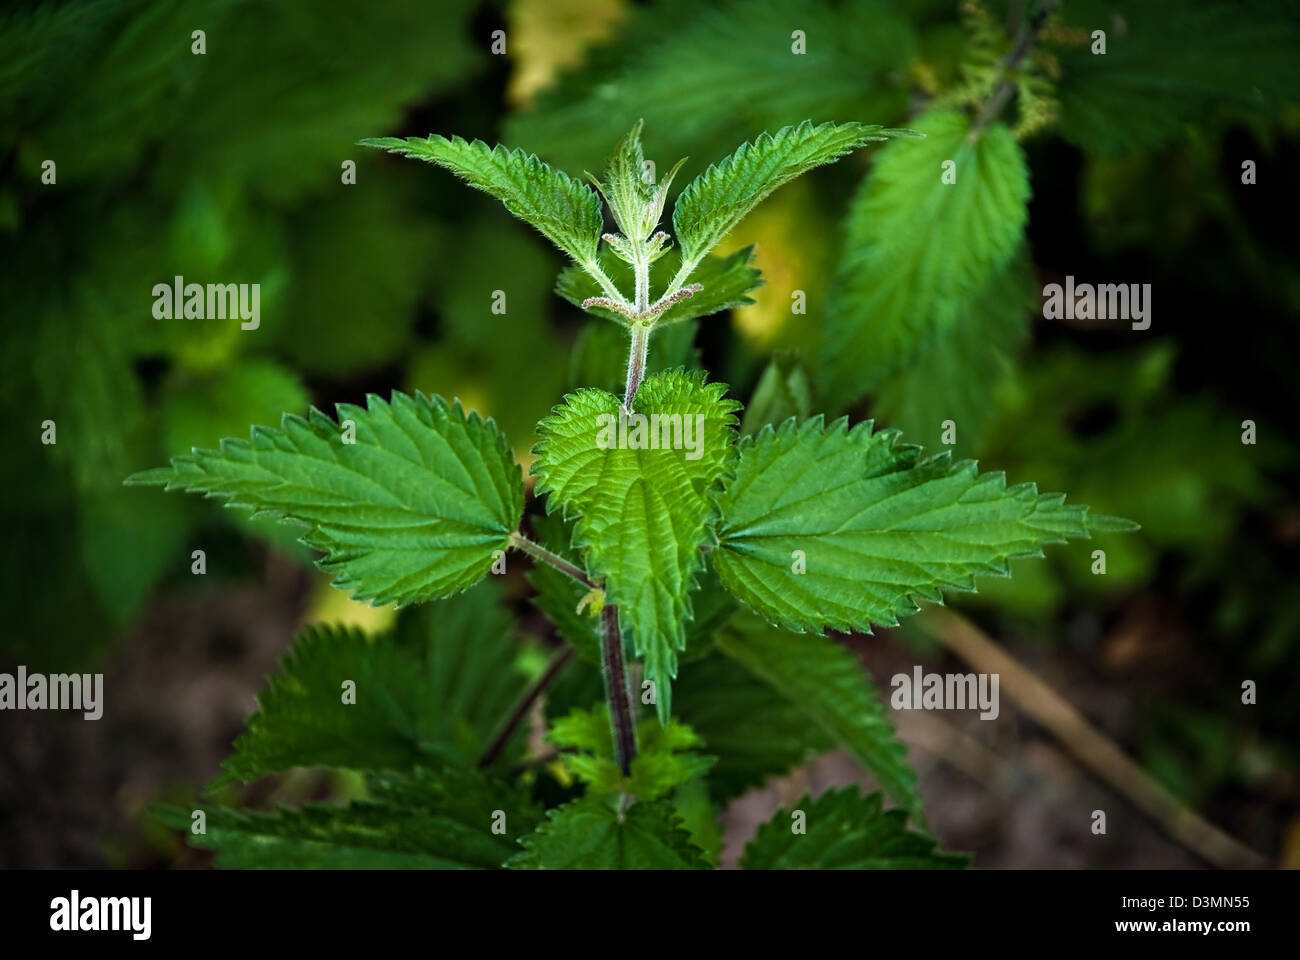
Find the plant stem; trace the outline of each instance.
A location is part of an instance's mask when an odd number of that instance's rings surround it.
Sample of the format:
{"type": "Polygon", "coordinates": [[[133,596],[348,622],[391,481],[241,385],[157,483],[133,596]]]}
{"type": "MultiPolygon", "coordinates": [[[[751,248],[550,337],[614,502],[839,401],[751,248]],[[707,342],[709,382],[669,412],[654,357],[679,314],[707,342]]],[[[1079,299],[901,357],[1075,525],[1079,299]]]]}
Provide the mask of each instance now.
{"type": "Polygon", "coordinates": [[[649,311],[649,262],[643,248],[638,245],[634,257],[635,295],[635,308],[637,313],[643,316],[649,311]]]}
{"type": "Polygon", "coordinates": [[[1015,91],[1015,84],[1005,76],[1017,68],[1031,50],[1051,14],[1059,5],[1059,0],[1044,0],[1025,24],[1021,25],[1016,45],[1003,61],[1000,71],[1002,78],[971,127],[969,138],[974,140],[981,130],[997,116],[1015,91]]]}
{"type": "Polygon", "coordinates": [[[510,538],[510,545],[519,549],[540,561],[546,563],[591,589],[598,589],[597,585],[580,568],[537,543],[528,539],[516,531],[510,538]]]}
{"type": "Polygon", "coordinates": [[[522,720],[526,717],[536,700],[555,678],[572,657],[575,649],[566,643],[562,650],[554,656],[543,673],[524,694],[478,763],[479,768],[485,768],[491,765],[497,758],[522,720]]]}
{"type": "Polygon", "coordinates": [[[634,309],[636,317],[631,326],[631,341],[623,407],[630,411],[632,402],[644,376],[651,325],[647,320],[650,308],[649,297],[649,260],[643,243],[634,241],[632,259],[635,281],[634,309]]]}
{"type": "Polygon", "coordinates": [[[637,322],[632,325],[631,332],[631,343],[628,364],[625,395],[623,406],[628,411],[644,376],[648,352],[648,347],[651,325],[637,322]]]}
{"type": "Polygon", "coordinates": [[[602,608],[602,671],[611,720],[616,759],[623,775],[628,776],[630,772],[630,765],[636,754],[636,740],[622,647],[622,640],[617,605],[607,605],[602,608]]]}

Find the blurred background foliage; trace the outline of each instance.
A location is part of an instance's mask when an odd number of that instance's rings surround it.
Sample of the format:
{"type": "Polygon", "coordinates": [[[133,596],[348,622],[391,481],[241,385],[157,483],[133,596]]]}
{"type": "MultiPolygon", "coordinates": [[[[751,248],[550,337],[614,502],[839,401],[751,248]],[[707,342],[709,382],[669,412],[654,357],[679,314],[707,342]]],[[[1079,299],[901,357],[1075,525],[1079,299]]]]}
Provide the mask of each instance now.
{"type": "MultiPolygon", "coordinates": [[[[661,170],[688,156],[678,186],[758,133],[805,120],[858,120],[928,130],[923,154],[868,149],[776,193],[720,252],[755,243],[765,282],[750,305],[657,335],[651,366],[703,365],[752,406],[744,429],[810,411],[875,418],[934,448],[946,419],[957,423],[956,453],[1143,525],[1140,534],[1059,548],[954,601],[990,628],[1061,644],[1081,617],[1110,626],[1177,610],[1178,656],[1211,668],[1143,705],[1139,756],[1166,785],[1195,805],[1294,765],[1299,714],[1300,505],[1292,478],[1300,436],[1295,419],[1300,271],[1287,210],[1300,139],[1300,27],[1288,2],[1068,0],[1014,70],[1000,70],[1032,5],[1010,0],[728,0],[520,0],[493,4],[195,0],[11,2],[0,15],[0,256],[5,316],[0,391],[6,432],[3,660],[49,671],[101,664],[152,601],[180,592],[223,589],[258,576],[258,542],[309,563],[291,532],[199,502],[121,487],[125,475],[280,416],[396,388],[452,395],[500,421],[526,466],[535,422],[574,385],[618,385],[626,355],[620,332],[552,295],[559,257],[497,204],[436,171],[353,147],[361,136],[453,133],[526,148],[572,173],[600,170],[615,139],[643,117],[647,152],[661,170]],[[1070,274],[1080,281],[1152,284],[1153,326],[1139,333],[1122,321],[1042,320],[1041,288],[1070,274]],[[190,282],[260,283],[262,324],[152,317],[152,286],[180,275],[190,282]],[[1018,96],[982,129],[974,184],[959,183],[965,214],[935,192],[935,162],[964,146],[972,118],[1005,80],[1018,96]],[[1239,675],[1271,691],[1244,721],[1235,703],[1239,675]],[[208,578],[190,576],[190,551],[208,549],[208,578]],[[45,419],[57,423],[57,445],[37,442],[45,419]],[[1095,547],[1107,550],[1106,576],[1090,572],[1095,547]],[[1090,52],[1092,30],[1107,31],[1106,55],[1090,52]],[[1240,443],[1244,419],[1257,422],[1258,444],[1240,443]],[[1258,184],[1242,184],[1242,161],[1257,163],[1258,184]],[[57,183],[42,184],[42,161],[57,161],[57,183]],[[506,54],[489,51],[496,29],[505,30],[506,54]],[[206,53],[191,53],[192,31],[204,30],[206,53]],[[794,30],[804,31],[807,52],[792,54],[794,30]]],[[[392,618],[318,589],[305,616],[374,625],[392,618]]]]}

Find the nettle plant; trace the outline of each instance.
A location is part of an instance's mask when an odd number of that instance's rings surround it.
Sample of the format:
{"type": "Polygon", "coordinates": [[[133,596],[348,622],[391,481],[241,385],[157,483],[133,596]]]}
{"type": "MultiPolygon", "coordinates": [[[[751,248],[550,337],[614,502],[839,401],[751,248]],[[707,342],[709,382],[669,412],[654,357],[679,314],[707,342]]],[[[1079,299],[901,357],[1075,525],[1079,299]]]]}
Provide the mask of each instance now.
{"type": "Polygon", "coordinates": [[[305,525],[304,542],[324,554],[319,565],[359,599],[403,607],[393,631],[377,638],[346,628],[312,628],[296,643],[225,764],[219,784],[312,765],[365,772],[365,795],[344,806],[312,805],[266,814],[213,805],[197,812],[164,807],[159,814],[232,866],[399,866],[700,868],[717,864],[721,845],[715,814],[731,797],[839,743],[854,752],[896,805],[849,788],[806,799],[759,828],[740,861],[746,867],[951,867],[967,858],[939,851],[926,833],[913,772],[871,682],[852,653],[824,635],[892,625],[946,588],[973,590],[976,574],[1007,575],[1007,558],[1040,554],[1044,544],[1132,526],[1002,477],[901,442],[897,431],[781,414],[797,384],[764,381],[740,431],[740,404],[701,371],[678,368],[646,375],[647,354],[657,331],[743,303],[760,281],[748,249],[724,258],[710,253],[770,192],[806,171],[903,132],[854,123],[801,124],[746,144],[685,187],[672,210],[673,237],[658,229],[677,166],[656,185],[648,175],[638,127],[621,140],[595,190],[523,152],[436,136],[362,143],[437,164],[496,197],[572,259],[556,285],[560,295],[626,328],[630,348],[624,397],[587,387],[568,395],[538,427],[533,495],[546,500],[529,539],[521,530],[528,490],[509,443],[494,423],[436,396],[369,396],[365,407],[339,403],[336,420],[317,410],[189,454],[127,481],[205,494],[305,525]],[[536,602],[567,643],[544,669],[521,672],[511,622],[489,578],[512,549],[532,557],[536,602]],[[528,745],[527,719],[545,702],[547,749],[528,745]],[[619,232],[605,233],[602,196],[619,232]]]}

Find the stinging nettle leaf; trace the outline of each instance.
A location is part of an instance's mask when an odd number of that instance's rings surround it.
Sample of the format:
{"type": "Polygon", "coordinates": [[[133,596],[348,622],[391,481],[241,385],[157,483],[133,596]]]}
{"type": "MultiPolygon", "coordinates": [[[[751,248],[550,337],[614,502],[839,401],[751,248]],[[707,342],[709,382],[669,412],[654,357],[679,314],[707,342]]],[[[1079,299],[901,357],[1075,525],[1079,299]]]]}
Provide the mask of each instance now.
{"type": "Polygon", "coordinates": [[[505,864],[513,869],[648,869],[653,870],[708,869],[710,865],[701,850],[694,845],[670,802],[663,800],[636,803],[622,816],[602,798],[590,797],[548,811],[547,818],[532,835],[520,839],[525,849],[505,864]]]}
{"type": "Polygon", "coordinates": [[[643,123],[639,123],[622,138],[610,158],[604,182],[595,183],[609,206],[615,221],[625,237],[637,243],[644,241],[654,228],[655,222],[647,222],[648,206],[656,196],[656,188],[642,179],[645,161],[640,135],[643,123]]]}
{"type": "Polygon", "coordinates": [[[1027,164],[1023,152],[1005,125],[992,123],[972,142],[968,118],[958,112],[939,110],[920,116],[915,126],[926,134],[925,141],[893,141],[884,147],[849,207],[844,251],[832,290],[821,353],[821,392],[834,412],[842,410],[894,371],[905,366],[940,333],[962,320],[964,308],[1006,268],[1022,241],[1030,193],[1027,164]]]}
{"type": "Polygon", "coordinates": [[[670,711],[670,681],[676,674],[677,656],[686,646],[686,622],[694,618],[690,596],[702,564],[699,547],[709,539],[708,526],[717,513],[710,493],[730,468],[733,459],[737,403],[725,397],[726,384],[706,383],[704,373],[677,371],[646,377],[633,401],[633,417],[624,419],[620,399],[604,391],[586,388],[569,395],[540,426],[534,471],[537,495],[548,494],[547,513],[562,509],[566,517],[577,517],[572,547],[584,553],[589,574],[604,581],[606,602],[619,605],[623,628],[630,631],[637,652],[645,658],[647,678],[655,681],[658,716],[666,721],[670,711]]]}
{"type": "Polygon", "coordinates": [[[739,865],[743,869],[956,869],[968,865],[969,856],[939,851],[935,840],[925,834],[908,830],[902,810],[883,811],[880,794],[859,795],[857,786],[827,791],[815,800],[807,794],[790,809],[778,809],[770,820],[760,825],[745,849],[739,865]],[[799,834],[791,830],[793,811],[803,812],[806,832],[799,834]]]}
{"type": "Polygon", "coordinates": [[[999,397],[1014,381],[1014,357],[1029,334],[1028,318],[1032,307],[1040,302],[1031,262],[1022,252],[983,289],[963,300],[950,327],[940,331],[904,366],[885,379],[874,390],[872,411],[874,418],[902,431],[911,441],[923,444],[940,441],[946,419],[960,425],[952,451],[955,456],[975,455],[999,408],[999,397]]]}
{"type": "Polygon", "coordinates": [[[823,123],[817,126],[806,120],[797,126],[786,127],[774,134],[764,133],[751,143],[744,144],[729,157],[712,165],[685,188],[676,203],[673,216],[674,232],[684,260],[695,264],[715,246],[759,203],[779,187],[811,169],[834,161],[868,142],[885,140],[895,136],[912,136],[910,131],[886,129],[879,125],[823,123]]]}
{"type": "Polygon", "coordinates": [[[430,135],[427,139],[376,138],[361,140],[359,144],[434,163],[451,171],[471,185],[500,199],[510,213],[532,225],[578,263],[589,264],[595,261],[603,225],[600,199],[592,189],[522,150],[510,150],[502,146],[490,147],[484,142],[430,135]]]}
{"type": "Polygon", "coordinates": [[[239,869],[497,869],[519,850],[514,838],[533,829],[542,817],[530,799],[520,789],[488,778],[471,768],[448,768],[436,770],[418,769],[409,774],[368,777],[370,798],[342,806],[309,804],[298,810],[283,808],[273,814],[218,807],[206,809],[206,833],[191,834],[191,810],[168,806],[154,808],[153,813],[163,824],[185,832],[187,841],[200,848],[218,850],[217,866],[239,869]],[[493,832],[493,814],[496,809],[504,813],[507,834],[493,832]]]}
{"type": "MultiPolygon", "coordinates": [[[[601,666],[601,646],[599,606],[604,600],[603,591],[594,599],[587,587],[549,565],[533,564],[526,578],[536,591],[532,601],[576,652],[579,658],[597,667],[601,666]]],[[[694,619],[685,624],[687,649],[683,655],[683,662],[692,662],[708,655],[711,651],[714,632],[724,624],[738,608],[737,602],[721,585],[713,573],[706,568],[698,588],[691,593],[691,601],[694,619]]],[[[543,544],[572,563],[581,564],[581,559],[569,551],[570,529],[558,513],[530,518],[534,529],[543,544]]]]}
{"type": "Polygon", "coordinates": [[[826,637],[791,634],[764,624],[752,613],[737,615],[729,627],[716,637],[719,651],[776,691],[799,710],[812,725],[852,751],[858,760],[874,775],[885,791],[918,819],[923,813],[915,773],[907,762],[905,745],[900,741],[870,675],[864,669],[856,656],[845,646],[826,637]]]}
{"type": "Polygon", "coordinates": [[[629,776],[624,777],[614,758],[613,738],[608,706],[601,704],[590,710],[577,709],[555,720],[546,739],[564,749],[561,757],[571,773],[588,784],[588,794],[630,793],[643,800],[651,800],[666,795],[678,787],[704,776],[715,763],[717,758],[692,752],[704,743],[690,727],[672,720],[662,725],[655,717],[641,721],[637,727],[637,754],[630,764],[629,776]]]}
{"type": "MultiPolygon", "coordinates": [[[[720,805],[762,784],[769,777],[781,775],[835,746],[833,739],[800,708],[776,688],[719,649],[684,668],[674,685],[674,703],[677,713],[699,733],[718,758],[707,779],[708,794],[720,805]]],[[[790,657],[799,656],[797,645],[787,644],[790,657]]]]}
{"type": "Polygon", "coordinates": [[[361,770],[406,770],[433,762],[476,763],[526,685],[526,676],[509,668],[515,649],[511,620],[501,604],[495,583],[490,579],[433,607],[411,607],[402,612],[395,633],[370,638],[357,629],[322,625],[312,626],[300,637],[258,700],[258,708],[223,764],[224,778],[250,782],[268,773],[309,766],[326,766],[361,770]],[[355,683],[355,702],[343,703],[340,684],[345,679],[355,683]]]}
{"type": "Polygon", "coordinates": [[[164,485],[166,489],[196,492],[309,525],[302,542],[325,553],[318,566],[336,576],[335,585],[375,604],[420,602],[452,595],[469,587],[489,572],[496,550],[505,551],[522,515],[524,493],[521,474],[506,440],[495,424],[444,400],[394,391],[390,402],[369,394],[366,407],[337,404],[338,424],[314,407],[308,418],[285,414],[279,428],[253,427],[250,440],[225,439],[218,450],[195,449],[190,455],[174,457],[171,466],[128,477],[127,484],[164,485]],[[355,443],[346,442],[340,423],[350,421],[355,426],[355,443]]]}
{"type": "Polygon", "coordinates": [[[975,574],[1006,576],[1009,557],[1042,555],[1042,545],[1090,536],[1086,506],[1065,504],[1063,494],[1040,494],[1030,482],[1008,487],[1001,472],[980,474],[974,461],[953,462],[948,452],[926,457],[919,446],[898,443],[898,431],[873,432],[870,421],[849,429],[846,417],[826,426],[821,416],[797,424],[793,419],[741,441],[738,466],[719,499],[724,518],[712,563],[724,585],[771,622],[797,632],[868,631],[872,625],[895,626],[899,617],[918,611],[914,598],[942,602],[941,588],[973,591],[975,574]]]}

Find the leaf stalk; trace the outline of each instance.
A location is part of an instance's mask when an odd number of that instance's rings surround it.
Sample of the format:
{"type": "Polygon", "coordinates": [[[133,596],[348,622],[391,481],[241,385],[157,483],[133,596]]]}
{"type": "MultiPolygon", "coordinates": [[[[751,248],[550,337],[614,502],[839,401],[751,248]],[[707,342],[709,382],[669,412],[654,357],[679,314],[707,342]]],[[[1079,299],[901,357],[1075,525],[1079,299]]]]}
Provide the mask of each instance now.
{"type": "Polygon", "coordinates": [[[510,535],[509,545],[522,551],[535,559],[549,565],[591,589],[598,589],[598,585],[587,576],[585,572],[578,567],[534,541],[530,540],[516,531],[510,535]]]}

